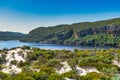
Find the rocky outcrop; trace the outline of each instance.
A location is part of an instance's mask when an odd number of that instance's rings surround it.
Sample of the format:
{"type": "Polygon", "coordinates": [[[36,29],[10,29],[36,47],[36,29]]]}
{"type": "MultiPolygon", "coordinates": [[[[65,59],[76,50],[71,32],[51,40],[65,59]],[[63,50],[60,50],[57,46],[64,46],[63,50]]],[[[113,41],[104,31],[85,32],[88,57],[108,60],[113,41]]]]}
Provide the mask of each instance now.
{"type": "Polygon", "coordinates": [[[78,33],[79,37],[85,37],[87,35],[91,35],[96,34],[105,33],[110,34],[116,36],[120,36],[120,25],[114,25],[112,26],[106,26],[99,28],[90,28],[83,30],[79,31],[78,33]]]}
{"type": "Polygon", "coordinates": [[[74,31],[72,29],[67,32],[63,31],[56,34],[56,35],[59,41],[60,40],[64,40],[70,38],[73,34],[74,31]]]}

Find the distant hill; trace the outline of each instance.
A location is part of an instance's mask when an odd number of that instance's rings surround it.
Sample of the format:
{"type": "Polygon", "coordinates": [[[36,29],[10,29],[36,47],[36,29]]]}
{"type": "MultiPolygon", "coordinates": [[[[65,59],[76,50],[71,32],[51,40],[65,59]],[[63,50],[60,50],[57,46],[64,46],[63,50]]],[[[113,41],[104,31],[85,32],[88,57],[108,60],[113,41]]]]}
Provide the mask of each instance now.
{"type": "Polygon", "coordinates": [[[6,32],[0,31],[0,40],[20,40],[25,38],[26,36],[26,34],[24,34],[17,32],[6,32]]]}
{"type": "Polygon", "coordinates": [[[112,19],[99,21],[93,22],[86,22],[76,23],[69,25],[60,25],[49,27],[40,27],[33,30],[29,32],[28,36],[27,37],[24,41],[28,41],[41,42],[50,43],[67,44],[83,44],[83,43],[87,44],[92,42],[92,45],[95,40],[94,34],[95,36],[99,34],[99,35],[101,34],[101,37],[98,37],[100,38],[96,40],[98,40],[105,36],[102,33],[103,33],[108,36],[106,37],[114,36],[114,38],[111,38],[113,39],[105,43],[101,42],[97,42],[97,44],[119,44],[120,42],[119,43],[120,37],[120,18],[115,18],[117,19],[112,19]],[[88,40],[90,39],[84,38],[88,35],[90,35],[92,39],[88,40]],[[116,41],[115,42],[115,43],[112,42],[116,41]]]}

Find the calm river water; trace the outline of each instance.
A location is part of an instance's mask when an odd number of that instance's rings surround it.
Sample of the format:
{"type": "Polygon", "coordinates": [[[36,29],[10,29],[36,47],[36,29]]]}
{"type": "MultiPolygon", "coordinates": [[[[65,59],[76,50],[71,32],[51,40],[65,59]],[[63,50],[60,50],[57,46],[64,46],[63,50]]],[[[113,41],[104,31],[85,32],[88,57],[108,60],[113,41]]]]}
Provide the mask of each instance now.
{"type": "MultiPolygon", "coordinates": [[[[26,42],[20,42],[20,41],[0,41],[0,49],[7,48],[9,49],[14,47],[30,46],[30,47],[37,47],[37,48],[41,48],[41,49],[50,49],[50,50],[62,50],[62,49],[66,49],[66,50],[73,50],[77,48],[77,49],[85,50],[85,49],[94,49],[95,47],[90,47],[90,46],[66,46],[66,45],[57,45],[57,44],[26,43],[26,42]]],[[[97,48],[101,48],[101,47],[97,47],[97,48]]],[[[102,48],[103,48],[103,47],[102,48]]]]}

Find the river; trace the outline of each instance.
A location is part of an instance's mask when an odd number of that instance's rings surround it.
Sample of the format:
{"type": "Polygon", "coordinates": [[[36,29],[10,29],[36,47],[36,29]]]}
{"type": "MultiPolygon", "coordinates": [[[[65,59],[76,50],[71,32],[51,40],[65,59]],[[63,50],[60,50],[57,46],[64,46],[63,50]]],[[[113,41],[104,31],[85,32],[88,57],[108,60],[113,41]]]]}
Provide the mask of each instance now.
{"type": "MultiPolygon", "coordinates": [[[[93,49],[96,47],[87,46],[71,46],[65,45],[51,44],[47,44],[37,43],[27,42],[13,41],[0,41],[0,49],[7,48],[9,49],[14,47],[18,47],[27,46],[39,48],[43,49],[47,49],[48,51],[48,49],[53,50],[63,50],[61,49],[72,50],[76,49],[83,50],[89,49],[93,49]]],[[[97,47],[98,48],[102,49],[100,48],[104,49],[104,47],[97,47]]],[[[106,48],[106,47],[105,46],[105,48],[106,48]]]]}

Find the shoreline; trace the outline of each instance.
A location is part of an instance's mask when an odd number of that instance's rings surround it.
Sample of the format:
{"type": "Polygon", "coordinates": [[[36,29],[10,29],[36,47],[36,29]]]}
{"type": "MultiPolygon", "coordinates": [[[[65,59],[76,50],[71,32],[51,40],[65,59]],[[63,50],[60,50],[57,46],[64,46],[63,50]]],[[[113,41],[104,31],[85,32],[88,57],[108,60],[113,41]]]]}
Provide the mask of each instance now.
{"type": "Polygon", "coordinates": [[[73,46],[80,47],[78,46],[89,47],[106,47],[110,48],[108,47],[116,48],[120,48],[120,45],[117,45],[111,44],[112,45],[108,44],[98,44],[100,45],[96,44],[95,45],[91,44],[79,44],[81,43],[77,44],[71,44],[59,43],[55,43],[43,42],[39,41],[41,42],[29,41],[21,41],[20,39],[20,42],[29,43],[35,43],[48,44],[60,45],[67,46],[73,46]]]}

